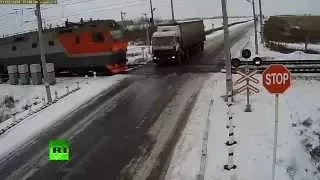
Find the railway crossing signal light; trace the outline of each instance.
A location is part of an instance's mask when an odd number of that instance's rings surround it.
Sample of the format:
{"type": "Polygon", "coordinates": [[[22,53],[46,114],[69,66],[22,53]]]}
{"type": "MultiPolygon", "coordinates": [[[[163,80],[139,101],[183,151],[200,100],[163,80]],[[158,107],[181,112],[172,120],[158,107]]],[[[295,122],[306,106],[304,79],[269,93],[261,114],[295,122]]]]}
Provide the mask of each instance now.
{"type": "Polygon", "coordinates": [[[231,61],[231,65],[236,68],[240,66],[241,64],[241,60],[238,58],[233,58],[231,61]]]}
{"type": "Polygon", "coordinates": [[[253,60],[254,65],[256,66],[260,66],[262,63],[262,59],[259,57],[255,57],[253,60]]]}
{"type": "Polygon", "coordinates": [[[248,59],[251,57],[251,51],[249,49],[246,49],[242,50],[241,54],[243,58],[248,59]]]}

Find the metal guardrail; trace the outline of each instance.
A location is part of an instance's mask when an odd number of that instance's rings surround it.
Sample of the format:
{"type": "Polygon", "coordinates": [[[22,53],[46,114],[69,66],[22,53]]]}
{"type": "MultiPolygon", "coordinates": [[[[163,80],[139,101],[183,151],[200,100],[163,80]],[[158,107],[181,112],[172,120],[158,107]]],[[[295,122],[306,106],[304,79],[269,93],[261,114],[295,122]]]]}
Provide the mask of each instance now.
{"type": "Polygon", "coordinates": [[[19,113],[27,113],[25,112],[29,111],[27,114],[20,118],[16,119],[15,117],[16,113],[12,118],[14,118],[14,121],[13,121],[3,128],[0,129],[0,135],[4,134],[6,132],[24,120],[33,115],[45,109],[58,102],[62,99],[79,90],[80,90],[80,87],[78,87],[74,89],[69,91],[65,94],[61,96],[57,96],[52,103],[48,103],[44,104],[40,107],[34,110],[30,109],[19,113]]]}

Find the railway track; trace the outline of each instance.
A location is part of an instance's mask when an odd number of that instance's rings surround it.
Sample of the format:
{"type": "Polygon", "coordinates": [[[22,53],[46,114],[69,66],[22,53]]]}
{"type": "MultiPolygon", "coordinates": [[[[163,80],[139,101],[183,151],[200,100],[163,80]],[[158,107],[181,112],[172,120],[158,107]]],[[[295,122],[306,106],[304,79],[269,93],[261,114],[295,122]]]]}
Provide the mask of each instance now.
{"type": "Polygon", "coordinates": [[[255,66],[254,62],[252,61],[247,62],[245,61],[241,61],[240,65],[238,68],[234,68],[233,66],[232,70],[235,72],[238,69],[244,68],[243,67],[248,64],[250,69],[254,69],[259,71],[257,72],[263,72],[269,65],[274,64],[282,64],[286,66],[292,73],[316,73],[320,72],[320,60],[266,60],[262,61],[260,66],[255,66]]]}

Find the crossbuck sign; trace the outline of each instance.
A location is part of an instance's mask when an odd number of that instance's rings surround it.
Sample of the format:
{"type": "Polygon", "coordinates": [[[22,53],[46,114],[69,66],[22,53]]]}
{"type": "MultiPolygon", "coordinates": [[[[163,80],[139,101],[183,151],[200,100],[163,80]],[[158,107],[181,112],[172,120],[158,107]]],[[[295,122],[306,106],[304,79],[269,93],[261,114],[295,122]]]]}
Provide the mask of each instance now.
{"type": "Polygon", "coordinates": [[[247,97],[247,102],[246,107],[244,111],[247,112],[251,112],[251,107],[249,97],[250,92],[257,93],[261,92],[259,91],[260,90],[249,83],[251,82],[258,84],[259,82],[259,80],[254,77],[253,77],[257,72],[258,71],[254,71],[250,72],[249,68],[247,65],[245,72],[237,71],[237,75],[238,74],[242,77],[234,83],[234,87],[235,86],[244,82],[246,82],[244,85],[239,88],[234,90],[234,94],[238,94],[244,91],[246,91],[247,97]]]}
{"type": "Polygon", "coordinates": [[[244,82],[248,82],[239,88],[237,89],[235,89],[235,94],[240,93],[247,89],[250,89],[248,90],[256,93],[259,93],[259,89],[255,87],[250,84],[250,81],[256,84],[260,83],[259,82],[259,80],[253,77],[256,73],[257,75],[257,71],[249,72],[244,73],[240,71],[237,71],[237,74],[241,75],[241,78],[237,80],[234,84],[234,86],[235,86],[244,82]]]}

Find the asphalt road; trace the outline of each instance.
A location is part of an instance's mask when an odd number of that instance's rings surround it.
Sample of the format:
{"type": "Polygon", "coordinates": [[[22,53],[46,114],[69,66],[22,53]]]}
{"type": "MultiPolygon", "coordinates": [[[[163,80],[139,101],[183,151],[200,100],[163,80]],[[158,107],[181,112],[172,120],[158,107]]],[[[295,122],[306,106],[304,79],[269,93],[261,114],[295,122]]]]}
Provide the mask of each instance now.
{"type": "MultiPolygon", "coordinates": [[[[193,106],[202,83],[208,76],[208,72],[219,72],[224,65],[223,52],[223,37],[217,37],[212,40],[208,40],[205,45],[205,50],[203,54],[193,56],[190,65],[164,67],[158,68],[151,64],[142,66],[131,72],[132,76],[110,90],[103,93],[68,116],[61,124],[57,124],[50,129],[43,132],[29,143],[0,162],[0,179],[58,180],[63,179],[81,180],[90,179],[98,180],[129,179],[160,179],[165,171],[175,144],[193,106]],[[70,140],[71,146],[71,161],[48,161],[48,141],[57,138],[66,138],[70,140]]],[[[249,25],[235,32],[231,32],[231,39],[234,43],[253,26],[249,25]]]]}

